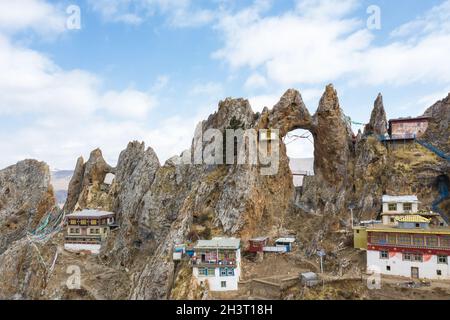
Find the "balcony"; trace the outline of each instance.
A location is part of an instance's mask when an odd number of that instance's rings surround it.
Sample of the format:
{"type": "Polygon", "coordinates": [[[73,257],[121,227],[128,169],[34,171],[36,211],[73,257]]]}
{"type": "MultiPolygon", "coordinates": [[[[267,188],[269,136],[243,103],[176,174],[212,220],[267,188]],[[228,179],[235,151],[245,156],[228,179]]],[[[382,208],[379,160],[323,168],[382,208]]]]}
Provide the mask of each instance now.
{"type": "Polygon", "coordinates": [[[237,263],[235,259],[215,260],[204,260],[198,259],[194,256],[191,261],[191,262],[193,266],[210,267],[236,267],[237,263]]]}
{"type": "Polygon", "coordinates": [[[395,248],[404,249],[412,249],[433,250],[441,250],[446,251],[450,250],[450,247],[436,245],[436,246],[429,245],[425,245],[405,244],[400,244],[398,243],[394,244],[386,242],[370,242],[369,241],[368,246],[378,246],[395,248]]]}

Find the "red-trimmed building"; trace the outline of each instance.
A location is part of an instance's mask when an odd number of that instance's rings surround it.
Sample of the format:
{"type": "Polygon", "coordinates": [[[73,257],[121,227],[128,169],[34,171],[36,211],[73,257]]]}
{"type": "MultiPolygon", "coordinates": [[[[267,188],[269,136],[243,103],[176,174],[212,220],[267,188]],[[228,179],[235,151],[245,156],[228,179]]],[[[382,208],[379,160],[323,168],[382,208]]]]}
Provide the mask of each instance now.
{"type": "Polygon", "coordinates": [[[111,228],[116,227],[115,213],[95,210],[82,210],[84,211],[75,212],[66,216],[65,248],[66,249],[72,251],[89,251],[95,254],[99,253],[102,243],[110,233],[111,228]]]}
{"type": "Polygon", "coordinates": [[[255,253],[262,252],[264,251],[264,247],[266,247],[268,243],[269,238],[267,237],[257,237],[259,238],[254,238],[249,240],[249,246],[247,250],[249,252],[255,253]]]}
{"type": "Polygon", "coordinates": [[[391,119],[389,122],[389,134],[391,140],[407,140],[411,139],[420,138],[427,130],[430,118],[423,116],[424,117],[409,118],[405,118],[391,119]]]}
{"type": "Polygon", "coordinates": [[[430,220],[419,215],[412,215],[410,216],[397,218],[397,226],[377,224],[370,226],[365,229],[367,233],[367,269],[370,271],[388,275],[394,275],[415,278],[438,279],[450,279],[450,271],[448,261],[448,257],[450,254],[450,228],[446,227],[430,228],[430,220]]]}

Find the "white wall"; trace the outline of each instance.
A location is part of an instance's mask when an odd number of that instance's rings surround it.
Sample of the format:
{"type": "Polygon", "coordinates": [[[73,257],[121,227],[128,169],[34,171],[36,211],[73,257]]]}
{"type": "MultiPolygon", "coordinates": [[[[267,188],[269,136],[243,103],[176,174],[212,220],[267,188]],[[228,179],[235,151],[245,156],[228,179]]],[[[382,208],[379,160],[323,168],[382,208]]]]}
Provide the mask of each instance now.
{"type": "Polygon", "coordinates": [[[77,252],[82,251],[91,251],[92,254],[99,254],[101,247],[101,245],[87,244],[73,244],[67,243],[63,245],[66,250],[77,252]]]}
{"type": "Polygon", "coordinates": [[[193,275],[197,280],[199,284],[208,282],[210,290],[219,292],[222,291],[238,291],[238,283],[240,279],[241,271],[241,255],[240,250],[237,250],[236,255],[236,260],[237,266],[234,271],[234,276],[220,276],[220,268],[215,268],[215,276],[200,276],[198,272],[198,267],[193,267],[193,275]],[[222,288],[221,283],[222,281],[226,281],[226,288],[222,288]]]}
{"type": "Polygon", "coordinates": [[[220,274],[220,268],[215,268],[215,276],[198,276],[198,268],[194,266],[193,274],[199,284],[204,283],[208,283],[210,291],[234,291],[238,290],[239,275],[236,268],[235,272],[235,276],[231,276],[221,277],[220,274]],[[226,281],[226,288],[222,288],[221,283],[222,281],[226,281]]]}
{"type": "Polygon", "coordinates": [[[448,264],[437,264],[437,255],[433,255],[429,261],[419,262],[403,261],[402,253],[396,253],[396,255],[387,259],[380,259],[380,251],[368,250],[367,253],[367,272],[376,272],[378,267],[381,274],[411,277],[411,267],[419,267],[419,277],[426,279],[450,279],[450,269],[448,264]],[[442,270],[442,276],[437,275],[437,270],[442,270]],[[391,266],[391,271],[387,271],[387,266],[391,266]]]}
{"type": "MultiPolygon", "coordinates": [[[[383,213],[390,213],[395,214],[404,213],[403,204],[404,203],[397,203],[397,210],[395,211],[389,211],[389,203],[383,203],[383,213]]],[[[411,213],[417,213],[418,211],[418,203],[412,203],[412,208],[411,213]]]]}

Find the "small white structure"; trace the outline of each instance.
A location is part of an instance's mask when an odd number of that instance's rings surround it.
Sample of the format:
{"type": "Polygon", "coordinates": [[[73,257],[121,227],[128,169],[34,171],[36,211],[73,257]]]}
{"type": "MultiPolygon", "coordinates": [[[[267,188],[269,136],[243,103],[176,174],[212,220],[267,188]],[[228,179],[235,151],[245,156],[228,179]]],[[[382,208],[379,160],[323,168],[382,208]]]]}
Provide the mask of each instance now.
{"type": "Polygon", "coordinates": [[[419,211],[419,206],[420,202],[416,195],[400,196],[396,196],[384,195],[382,199],[383,204],[382,217],[383,224],[388,225],[396,225],[396,218],[413,214],[417,214],[419,211]]]}
{"type": "Polygon", "coordinates": [[[199,284],[208,284],[211,291],[233,291],[238,290],[238,283],[240,279],[241,269],[240,239],[232,238],[214,238],[211,240],[199,240],[194,248],[194,255],[192,259],[193,271],[193,275],[197,280],[199,284]]]}
{"type": "Polygon", "coordinates": [[[263,249],[264,252],[280,253],[284,253],[291,252],[292,250],[293,243],[297,240],[293,237],[284,237],[276,240],[275,241],[275,246],[264,246],[263,249]]]}
{"type": "Polygon", "coordinates": [[[182,259],[186,252],[186,244],[178,244],[180,245],[175,245],[174,248],[173,255],[173,259],[174,261],[178,261],[182,260],[182,259]]]}
{"type": "Polygon", "coordinates": [[[285,238],[280,238],[275,241],[276,246],[279,247],[284,247],[286,248],[286,252],[290,252],[292,251],[292,247],[296,240],[294,237],[283,237],[285,238]]]}
{"type": "Polygon", "coordinates": [[[319,284],[319,278],[317,274],[312,272],[307,272],[305,273],[301,273],[300,276],[301,284],[304,286],[309,287],[313,287],[319,284]]]}

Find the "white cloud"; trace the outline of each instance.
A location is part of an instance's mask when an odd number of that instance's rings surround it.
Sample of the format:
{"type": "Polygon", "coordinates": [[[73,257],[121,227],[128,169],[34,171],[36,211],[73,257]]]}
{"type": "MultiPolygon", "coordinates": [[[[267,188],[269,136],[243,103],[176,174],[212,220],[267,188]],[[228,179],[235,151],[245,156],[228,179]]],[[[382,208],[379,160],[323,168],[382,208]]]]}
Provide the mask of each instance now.
{"type": "Polygon", "coordinates": [[[65,25],[67,17],[65,15],[65,11],[50,4],[43,0],[30,0],[10,1],[2,0],[0,3],[0,31],[9,33],[29,29],[33,30],[43,35],[49,35],[61,33],[65,30],[65,25]]]}
{"type": "Polygon", "coordinates": [[[224,89],[222,84],[220,83],[212,82],[209,82],[205,83],[201,83],[194,85],[192,89],[190,90],[190,94],[193,96],[200,96],[219,97],[223,95],[224,89]]]}
{"type": "Polygon", "coordinates": [[[359,0],[297,0],[296,11],[300,14],[305,17],[319,19],[330,19],[330,18],[334,19],[342,17],[352,12],[355,8],[359,6],[359,0]]]}
{"type": "Polygon", "coordinates": [[[194,1],[188,0],[89,0],[89,3],[93,10],[99,12],[106,21],[115,22],[120,22],[128,24],[136,25],[140,24],[146,20],[152,18],[157,13],[166,14],[169,25],[176,27],[191,27],[204,25],[214,20],[217,16],[215,11],[200,8],[196,6],[194,1]]]}
{"type": "Polygon", "coordinates": [[[34,158],[46,161],[59,168],[71,168],[73,162],[79,154],[85,154],[97,147],[102,147],[109,158],[113,160],[131,139],[151,139],[150,130],[145,122],[148,118],[150,110],[157,104],[156,91],[152,94],[132,89],[103,91],[101,78],[89,72],[81,70],[65,70],[56,65],[52,60],[38,52],[12,44],[8,38],[0,35],[0,109],[3,124],[11,123],[7,128],[0,128],[0,150],[2,150],[0,168],[26,158],[34,158]],[[22,123],[16,127],[13,123],[22,123]]]}
{"type": "Polygon", "coordinates": [[[245,85],[245,87],[250,88],[262,88],[267,86],[267,81],[265,77],[258,73],[254,73],[246,80],[245,85]]]}
{"type": "Polygon", "coordinates": [[[450,1],[447,0],[442,3],[434,7],[427,12],[423,15],[413,20],[402,25],[391,32],[391,37],[408,37],[433,33],[448,34],[450,31],[450,1]]]}
{"type": "Polygon", "coordinates": [[[352,70],[354,59],[358,53],[368,48],[372,37],[368,31],[363,29],[357,29],[363,22],[352,19],[345,19],[339,20],[334,17],[328,17],[317,16],[313,19],[309,16],[313,9],[309,7],[301,13],[286,13],[280,16],[260,17],[258,11],[243,11],[235,15],[230,15],[223,19],[218,27],[225,35],[225,47],[215,53],[214,57],[226,60],[234,68],[250,67],[254,69],[263,66],[269,79],[286,86],[301,83],[317,83],[341,77],[352,70]]]}
{"type": "Polygon", "coordinates": [[[406,85],[414,83],[435,82],[445,84],[450,82],[450,65],[448,58],[450,54],[450,0],[446,1],[440,5],[431,9],[422,16],[398,28],[392,32],[391,42],[383,45],[374,44],[375,35],[369,31],[363,18],[357,18],[353,13],[360,1],[352,0],[339,1],[335,0],[303,0],[297,2],[296,10],[273,16],[264,15],[254,5],[233,14],[228,14],[218,23],[217,28],[224,36],[224,46],[213,54],[214,58],[223,60],[233,68],[233,72],[247,68],[251,70],[264,70],[266,80],[280,86],[295,86],[301,84],[318,84],[351,79],[351,84],[388,85],[406,85]]]}
{"type": "Polygon", "coordinates": [[[102,98],[100,105],[113,115],[118,117],[125,118],[142,119],[148,116],[150,110],[157,104],[156,99],[148,94],[134,90],[128,89],[121,92],[110,91],[105,94],[102,98]]]}

